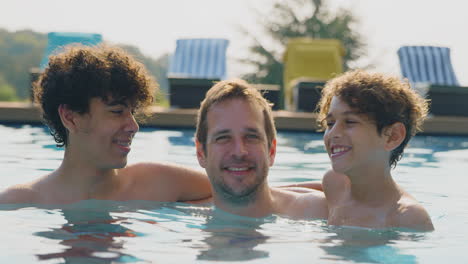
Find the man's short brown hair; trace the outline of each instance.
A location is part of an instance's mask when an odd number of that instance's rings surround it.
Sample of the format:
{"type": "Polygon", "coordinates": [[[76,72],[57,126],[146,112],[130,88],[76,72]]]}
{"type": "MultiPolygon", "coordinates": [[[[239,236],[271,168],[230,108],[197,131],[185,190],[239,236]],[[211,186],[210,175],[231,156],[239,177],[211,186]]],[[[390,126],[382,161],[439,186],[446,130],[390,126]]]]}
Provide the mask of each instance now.
{"type": "Polygon", "coordinates": [[[110,99],[129,102],[134,109],[143,109],[153,102],[157,86],[156,82],[147,72],[144,66],[120,48],[110,46],[102,44],[94,47],[79,45],[73,45],[66,47],[64,51],[54,56],[50,57],[48,66],[34,85],[35,100],[40,104],[43,118],[49,127],[58,147],[67,145],[68,139],[67,132],[61,121],[58,111],[59,105],[66,105],[73,111],[80,113],[87,113],[89,109],[90,98],[100,98],[106,102],[110,99]]]}
{"type": "Polygon", "coordinates": [[[360,70],[357,70],[348,72],[329,81],[322,90],[322,97],[318,104],[319,110],[319,121],[321,126],[325,127],[325,118],[329,111],[331,101],[334,96],[339,97],[351,107],[366,115],[376,123],[377,131],[380,135],[383,129],[389,125],[399,122],[404,123],[406,130],[406,135],[404,140],[397,148],[392,151],[390,159],[390,165],[395,167],[397,162],[402,158],[403,151],[411,137],[421,130],[423,123],[428,111],[428,103],[412,89],[407,81],[401,81],[399,78],[378,73],[370,73],[360,70]]]}
{"type": "Polygon", "coordinates": [[[215,84],[207,93],[205,98],[202,102],[198,113],[197,120],[196,139],[202,144],[204,152],[206,150],[207,134],[208,130],[207,117],[208,112],[211,107],[216,104],[231,99],[239,98],[242,99],[247,100],[259,106],[263,113],[265,130],[268,142],[268,146],[271,146],[271,144],[276,137],[276,128],[272,114],[271,105],[261,94],[257,89],[250,85],[245,81],[238,79],[232,79],[234,80],[221,81],[215,84]]]}

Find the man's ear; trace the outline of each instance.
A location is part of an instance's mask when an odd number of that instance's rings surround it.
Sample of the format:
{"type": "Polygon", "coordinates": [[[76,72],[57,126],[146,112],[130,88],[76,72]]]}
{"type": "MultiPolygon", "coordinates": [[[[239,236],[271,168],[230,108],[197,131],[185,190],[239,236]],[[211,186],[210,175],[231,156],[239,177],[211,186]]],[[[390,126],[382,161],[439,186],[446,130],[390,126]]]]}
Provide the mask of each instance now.
{"type": "Polygon", "coordinates": [[[196,147],[196,153],[199,164],[201,167],[206,168],[206,158],[205,153],[203,148],[203,144],[197,140],[195,141],[196,147]]]}
{"type": "Polygon", "coordinates": [[[269,151],[269,156],[270,160],[269,162],[269,166],[272,166],[274,164],[276,153],[276,147],[277,143],[276,139],[273,139],[270,146],[269,151]]]}
{"type": "Polygon", "coordinates": [[[406,136],[406,129],[404,124],[400,122],[397,122],[384,128],[384,134],[386,138],[385,147],[386,151],[391,151],[396,148],[402,143],[406,136]]]}
{"type": "Polygon", "coordinates": [[[77,113],[73,111],[65,104],[60,104],[58,108],[58,113],[62,123],[67,130],[70,131],[77,131],[76,116],[77,113]]]}

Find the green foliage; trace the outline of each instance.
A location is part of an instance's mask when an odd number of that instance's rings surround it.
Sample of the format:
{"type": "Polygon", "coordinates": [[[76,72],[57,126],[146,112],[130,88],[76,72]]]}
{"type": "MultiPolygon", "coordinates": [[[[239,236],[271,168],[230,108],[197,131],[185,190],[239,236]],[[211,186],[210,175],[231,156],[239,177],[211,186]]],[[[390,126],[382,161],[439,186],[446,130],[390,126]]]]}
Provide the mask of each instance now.
{"type": "Polygon", "coordinates": [[[243,32],[251,38],[254,43],[249,49],[252,56],[241,61],[254,67],[256,72],[245,74],[243,78],[253,83],[277,84],[282,85],[283,73],[282,56],[288,39],[298,37],[323,38],[332,38],[340,40],[344,45],[346,52],[344,59],[344,68],[349,69],[352,62],[365,54],[365,46],[360,35],[352,28],[358,21],[349,10],[341,9],[333,13],[327,8],[323,0],[290,0],[286,1],[276,0],[271,12],[267,16],[258,14],[265,20],[260,22],[266,34],[271,40],[268,48],[251,33],[244,29],[243,32]]]}
{"type": "Polygon", "coordinates": [[[5,81],[4,77],[0,74],[0,101],[14,101],[18,100],[18,97],[16,96],[16,92],[14,88],[5,81]]]}
{"type": "Polygon", "coordinates": [[[150,74],[155,78],[159,85],[160,91],[156,96],[156,102],[160,105],[168,105],[168,101],[167,96],[169,89],[169,85],[167,77],[167,72],[169,59],[169,55],[166,54],[156,59],[151,58],[144,55],[137,47],[128,45],[120,45],[120,47],[127,51],[139,61],[144,64],[150,74]]]}
{"type": "Polygon", "coordinates": [[[0,28],[0,72],[7,83],[14,87],[18,96],[22,99],[28,98],[30,93],[30,79],[29,72],[30,68],[39,66],[42,54],[47,42],[47,38],[45,34],[37,33],[30,30],[24,30],[11,33],[0,28]]]}
{"type": "MultiPolygon", "coordinates": [[[[21,100],[28,99],[30,95],[30,69],[39,66],[41,60],[47,44],[47,35],[27,30],[11,32],[0,28],[0,78],[0,100],[21,100]]],[[[146,66],[148,70],[156,79],[160,85],[161,91],[157,96],[157,102],[163,104],[167,100],[165,96],[168,92],[168,82],[166,77],[168,64],[168,54],[156,59],[144,56],[137,47],[128,45],[122,45],[120,46],[132,54],[146,66]]]]}

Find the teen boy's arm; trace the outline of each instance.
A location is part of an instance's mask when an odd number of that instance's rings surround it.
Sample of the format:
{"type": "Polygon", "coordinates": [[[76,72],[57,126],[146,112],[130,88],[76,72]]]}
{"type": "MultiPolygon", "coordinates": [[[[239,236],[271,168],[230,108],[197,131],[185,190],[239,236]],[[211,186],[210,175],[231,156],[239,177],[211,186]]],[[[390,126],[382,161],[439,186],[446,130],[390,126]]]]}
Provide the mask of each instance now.
{"type": "Polygon", "coordinates": [[[171,202],[180,201],[202,200],[211,197],[211,186],[208,178],[206,174],[194,169],[173,164],[157,163],[138,163],[125,168],[125,174],[129,174],[134,180],[132,185],[133,192],[139,192],[136,194],[142,200],[167,201],[171,202]]]}

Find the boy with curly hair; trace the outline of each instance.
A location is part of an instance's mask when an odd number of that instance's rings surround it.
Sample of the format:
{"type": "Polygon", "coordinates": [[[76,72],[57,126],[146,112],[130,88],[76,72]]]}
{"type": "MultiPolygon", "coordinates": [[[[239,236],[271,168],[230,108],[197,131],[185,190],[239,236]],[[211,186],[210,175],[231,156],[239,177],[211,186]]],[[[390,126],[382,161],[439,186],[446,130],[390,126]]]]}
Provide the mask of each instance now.
{"type": "Polygon", "coordinates": [[[176,165],[153,163],[140,163],[127,166],[127,159],[133,138],[139,127],[135,119],[135,113],[148,107],[153,101],[157,85],[147,72],[144,66],[121,49],[106,45],[92,47],[80,46],[68,46],[63,52],[51,57],[49,64],[36,83],[34,89],[36,101],[40,104],[43,118],[49,127],[58,147],[65,147],[63,162],[58,169],[30,183],[15,185],[0,193],[0,203],[66,204],[88,199],[127,200],[181,201],[202,199],[211,196],[209,180],[203,173],[176,165]]]}
{"type": "Polygon", "coordinates": [[[411,89],[409,85],[397,78],[375,73],[375,74],[358,70],[346,73],[328,82],[324,87],[319,105],[319,120],[324,129],[324,143],[332,164],[333,170],[326,173],[323,179],[323,189],[326,196],[329,210],[328,221],[329,225],[343,225],[376,228],[401,227],[419,230],[434,230],[431,220],[425,209],[393,180],[391,170],[402,157],[403,151],[410,139],[420,130],[428,110],[427,102],[411,89]]]}

